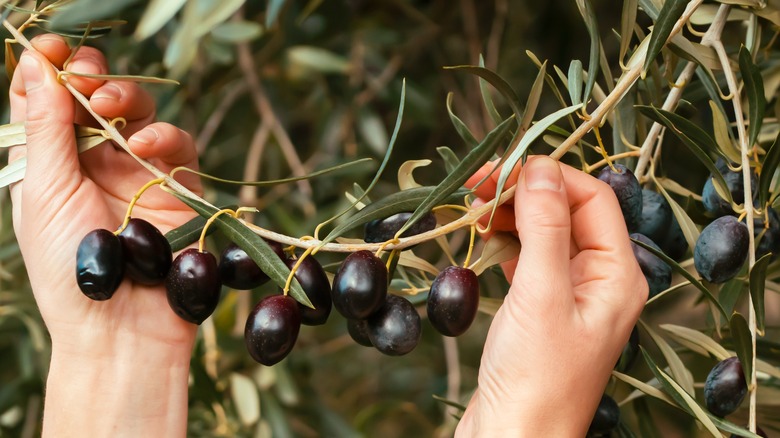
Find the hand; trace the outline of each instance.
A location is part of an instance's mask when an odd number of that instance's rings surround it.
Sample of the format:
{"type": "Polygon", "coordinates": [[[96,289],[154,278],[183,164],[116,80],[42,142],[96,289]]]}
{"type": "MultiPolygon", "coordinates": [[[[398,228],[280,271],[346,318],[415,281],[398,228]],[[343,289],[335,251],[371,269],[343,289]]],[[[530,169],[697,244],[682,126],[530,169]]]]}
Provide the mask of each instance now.
{"type": "MultiPolygon", "coordinates": [[[[523,245],[518,258],[502,265],[512,285],[489,330],[479,370],[478,386],[458,427],[457,436],[584,436],[615,364],[647,299],[648,288],[640,269],[633,256],[628,235],[617,200],[608,185],[588,175],[546,157],[530,159],[520,174],[514,204],[499,207],[494,223],[494,231],[515,231],[523,245]]],[[[496,173],[477,189],[477,207],[495,196],[496,173]]],[[[466,184],[472,186],[491,170],[494,165],[486,165],[466,184]]]]}
{"type": "MultiPolygon", "coordinates": [[[[145,410],[170,409],[184,401],[184,424],[176,418],[173,430],[159,425],[153,436],[168,431],[181,436],[186,426],[186,389],[189,360],[197,327],[180,319],[169,308],[163,287],[144,287],[125,280],[110,301],[96,302],[85,297],[76,285],[75,256],[80,240],[94,228],[117,229],[136,190],[155,177],[124,152],[107,142],[78,156],[73,124],[96,126],[96,122],[57,80],[52,64],[61,70],[71,51],[63,39],[54,35],[42,35],[31,41],[39,53],[24,52],[14,75],[10,92],[12,122],[24,121],[28,145],[12,149],[10,161],[27,156],[26,178],[12,188],[13,223],[36,300],[52,339],[52,363],[47,385],[44,431],[56,435],[106,436],[99,427],[114,427],[130,436],[148,436],[141,421],[164,416],[165,411],[149,412],[145,410]],[[79,401],[96,403],[101,395],[110,400],[80,413],[79,401]],[[112,398],[120,398],[122,405],[112,412],[112,398]],[[140,424],[116,426],[122,421],[129,421],[130,416],[140,424]],[[161,393],[172,389],[168,383],[179,388],[174,394],[161,393]],[[138,366],[143,366],[147,373],[136,376],[138,366]],[[139,410],[130,415],[120,411],[130,408],[139,410]],[[96,409],[101,413],[80,418],[96,409]],[[154,374],[160,372],[165,375],[156,381],[154,374]]],[[[133,82],[108,81],[70,76],[66,80],[89,98],[92,109],[105,118],[123,117],[129,122],[123,131],[133,152],[166,172],[177,166],[197,167],[197,156],[190,136],[172,125],[153,122],[156,108],[152,97],[133,82]]],[[[192,218],[195,213],[170,195],[156,187],[145,192],[133,211],[133,217],[145,218],[164,232],[192,218]]],[[[106,60],[97,49],[82,47],[63,70],[75,72],[107,74],[106,60]]],[[[190,176],[180,181],[196,192],[201,191],[199,180],[190,176]]]]}

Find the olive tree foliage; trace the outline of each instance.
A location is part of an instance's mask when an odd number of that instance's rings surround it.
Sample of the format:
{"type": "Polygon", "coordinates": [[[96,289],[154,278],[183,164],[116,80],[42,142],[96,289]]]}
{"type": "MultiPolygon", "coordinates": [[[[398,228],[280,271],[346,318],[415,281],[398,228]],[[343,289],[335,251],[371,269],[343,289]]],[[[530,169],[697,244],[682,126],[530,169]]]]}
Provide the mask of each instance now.
{"type": "MultiPolygon", "coordinates": [[[[482,286],[479,317],[469,331],[459,338],[443,338],[424,323],[423,338],[414,352],[396,359],[356,345],[346,333],[344,319],[334,314],[325,326],[304,328],[290,357],[273,368],[254,364],[244,348],[243,329],[249,309],[263,296],[277,292],[290,270],[271,263],[264,267],[274,281],[252,292],[226,290],[214,315],[201,326],[191,364],[189,436],[449,436],[474,387],[481,348],[489,323],[508,287],[496,266],[520,250],[517,240],[508,234],[468,248],[473,221],[510,197],[513,189],[503,185],[509,170],[530,154],[546,154],[593,174],[613,161],[630,167],[643,187],[664,195],[689,249],[677,259],[648,248],[674,271],[672,285],[649,300],[638,326],[640,348],[619,364],[605,392],[619,403],[622,417],[614,436],[643,436],[749,434],[758,424],[772,436],[780,431],[780,341],[778,337],[780,261],[751,253],[740,274],[722,284],[709,283],[694,269],[693,249],[702,230],[716,218],[703,207],[702,189],[708,178],[733,215],[745,220],[751,231],[751,251],[766,234],[757,223],[777,202],[780,185],[776,182],[780,73],[780,2],[773,0],[626,0],[605,5],[587,0],[559,0],[548,2],[405,0],[327,2],[179,0],[3,1],[6,34],[5,67],[10,77],[25,40],[45,31],[67,36],[71,46],[94,45],[106,53],[112,76],[142,82],[158,102],[157,116],[194,134],[203,172],[219,179],[206,181],[206,194],[198,199],[171,182],[169,190],[207,218],[223,205],[253,206],[259,212],[243,216],[252,227],[223,216],[207,244],[217,250],[231,241],[270,238],[303,248],[326,242],[317,256],[331,275],[347,251],[368,247],[359,232],[372,207],[386,215],[403,210],[424,214],[438,204],[464,204],[463,181],[489,158],[504,161],[496,202],[475,211],[436,209],[439,228],[400,245],[418,244],[395,264],[390,289],[423,308],[430,283],[440,270],[469,258],[482,286]],[[732,355],[740,358],[749,392],[741,408],[724,420],[708,412],[701,389],[711,367],[732,355]],[[720,172],[717,158],[745,177],[743,202],[736,202],[720,172]],[[224,180],[268,181],[294,178],[293,182],[236,186],[224,180]],[[354,163],[317,177],[318,170],[354,163]]],[[[35,436],[39,430],[50,343],[34,302],[13,232],[7,190],[1,191],[0,204],[0,436],[35,436]]],[[[78,129],[80,148],[103,147],[106,135],[120,148],[123,141],[109,121],[78,129]]],[[[24,143],[23,126],[0,126],[0,148],[24,143]]],[[[2,186],[23,177],[23,164],[0,171],[2,186]]],[[[192,229],[182,229],[179,244],[190,244],[192,229]]],[[[303,299],[295,283],[289,293],[303,299]]]]}

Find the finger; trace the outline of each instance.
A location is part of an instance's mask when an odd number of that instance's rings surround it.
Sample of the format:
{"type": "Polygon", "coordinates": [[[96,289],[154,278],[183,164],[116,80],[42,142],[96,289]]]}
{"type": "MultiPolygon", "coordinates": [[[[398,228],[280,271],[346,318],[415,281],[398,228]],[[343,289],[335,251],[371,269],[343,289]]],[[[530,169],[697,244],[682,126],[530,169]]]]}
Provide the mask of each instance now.
{"type": "MultiPolygon", "coordinates": [[[[80,175],[73,123],[74,111],[74,102],[70,93],[57,82],[56,75],[48,60],[40,54],[25,51],[19,62],[20,77],[24,87],[26,97],[25,108],[26,112],[25,124],[28,162],[25,179],[36,183],[25,185],[25,190],[40,188],[45,191],[55,187],[65,193],[69,183],[78,183],[80,175]]],[[[18,109],[13,109],[16,118],[20,116],[18,109]]],[[[18,104],[20,100],[14,100],[12,106],[18,104]]]]}
{"type": "MultiPolygon", "coordinates": [[[[514,207],[504,204],[497,207],[492,223],[490,226],[490,232],[504,231],[511,232],[516,232],[516,228],[514,214],[514,207]]],[[[483,227],[487,227],[490,220],[490,212],[482,216],[478,219],[478,223],[483,227]]],[[[487,202],[479,197],[471,203],[472,210],[480,207],[487,202]]]]}
{"type": "MultiPolygon", "coordinates": [[[[494,167],[500,162],[498,160],[487,163],[468,179],[464,185],[469,188],[473,187],[482,180],[485,179],[478,187],[475,188],[475,195],[486,200],[492,199],[495,197],[501,172],[501,168],[497,169],[493,172],[494,167]],[[486,180],[486,175],[489,175],[486,180]]],[[[503,191],[516,184],[522,166],[517,165],[512,170],[508,176],[504,184],[503,191]]]]}
{"type": "MultiPolygon", "coordinates": [[[[90,47],[80,47],[66,67],[65,71],[84,74],[107,74],[109,70],[105,56],[97,49],[90,47]]],[[[83,94],[88,97],[92,95],[97,89],[105,83],[105,79],[97,79],[81,77],[74,75],[67,76],[67,81],[83,94]]]]}
{"type": "Polygon", "coordinates": [[[33,47],[50,61],[54,65],[59,69],[61,69],[64,63],[71,54],[71,50],[64,38],[58,35],[52,34],[44,34],[35,37],[30,41],[33,47]]]}
{"type": "Polygon", "coordinates": [[[519,257],[515,278],[519,278],[527,285],[534,285],[524,289],[527,296],[522,298],[555,306],[573,302],[571,294],[549,292],[570,289],[569,263],[571,227],[569,202],[567,196],[567,189],[559,164],[547,156],[530,160],[524,167],[515,197],[515,211],[517,232],[523,248],[519,257]]]}
{"type": "MultiPolygon", "coordinates": [[[[129,148],[138,156],[149,160],[161,170],[168,173],[174,168],[182,166],[194,170],[198,170],[197,154],[192,137],[186,132],[171,124],[159,122],[150,125],[133,135],[128,141],[129,148]]],[[[176,179],[185,186],[196,192],[200,192],[200,179],[196,174],[182,172],[176,175],[176,179]]]]}
{"type": "Polygon", "coordinates": [[[154,119],[155,113],[155,102],[151,95],[137,84],[132,82],[120,81],[107,81],[93,92],[90,99],[90,105],[95,112],[104,117],[111,118],[123,117],[129,122],[140,120],[150,121],[154,119]]]}

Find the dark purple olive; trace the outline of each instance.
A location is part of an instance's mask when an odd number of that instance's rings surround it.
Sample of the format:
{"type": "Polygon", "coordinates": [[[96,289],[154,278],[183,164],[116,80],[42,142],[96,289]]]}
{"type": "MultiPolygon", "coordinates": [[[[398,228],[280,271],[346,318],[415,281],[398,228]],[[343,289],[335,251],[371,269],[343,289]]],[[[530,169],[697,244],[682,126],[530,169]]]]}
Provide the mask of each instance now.
{"type": "Polygon", "coordinates": [[[623,349],[620,357],[615,367],[618,372],[624,373],[630,369],[636,361],[640,351],[639,344],[639,335],[637,327],[635,325],[630,334],[629,340],[623,349]]]}
{"type": "Polygon", "coordinates": [[[254,308],[247,319],[244,336],[246,347],[251,357],[256,361],[264,365],[269,366],[276,364],[287,356],[293,348],[297,339],[301,324],[301,316],[297,302],[292,297],[284,295],[274,295],[263,298],[254,308]]]}
{"type": "Polygon", "coordinates": [[[642,195],[642,189],[632,171],[621,164],[615,163],[614,166],[615,170],[608,166],[601,170],[599,174],[598,179],[607,183],[615,193],[619,203],[626,224],[629,232],[635,231],[639,226],[642,215],[643,204],[642,195]]]}
{"type": "MultiPolygon", "coordinates": [[[[632,242],[631,243],[632,251],[641,269],[648,284],[649,290],[648,298],[654,297],[671,286],[672,276],[672,271],[671,267],[659,258],[649,251],[632,242]]],[[[630,237],[648,245],[661,252],[661,249],[650,238],[638,233],[631,233],[630,237]]]]}
{"type": "Polygon", "coordinates": [[[360,345],[367,347],[374,347],[369,337],[368,332],[368,326],[367,321],[363,320],[355,320],[347,319],[347,329],[350,336],[354,341],[360,345]]]}
{"type": "Polygon", "coordinates": [[[466,331],[472,323],[476,315],[479,302],[479,283],[476,274],[470,269],[454,266],[450,266],[441,271],[432,283],[427,302],[427,312],[428,318],[435,329],[444,336],[458,336],[466,331]]]}
{"type": "MultiPolygon", "coordinates": [[[[224,285],[234,289],[243,290],[247,290],[255,288],[267,282],[270,278],[259,267],[249,255],[235,243],[232,243],[223,250],[220,259],[219,267],[221,280],[224,285]]],[[[274,251],[282,260],[286,260],[281,244],[273,241],[266,241],[274,251]]]]}
{"type": "Polygon", "coordinates": [[[719,417],[724,417],[732,413],[737,410],[741,404],[747,392],[747,386],[741,363],[737,357],[730,357],[720,362],[713,367],[706,379],[704,386],[704,396],[707,409],[713,414],[719,417]]]}
{"type": "Polygon", "coordinates": [[[345,317],[349,319],[365,319],[378,310],[384,302],[387,295],[388,281],[387,277],[388,273],[384,263],[370,251],[362,250],[351,254],[343,261],[334,278],[331,294],[334,307],[345,317]]]}
{"type": "Polygon", "coordinates": [[[375,348],[384,354],[394,356],[404,355],[412,351],[417,345],[421,337],[421,319],[415,308],[408,300],[396,295],[387,295],[384,305],[373,315],[367,321],[369,339],[375,348]]]}
{"type": "Polygon", "coordinates": [[[780,253],[780,217],[774,208],[769,207],[766,215],[758,215],[754,217],[754,235],[756,239],[756,257],[757,259],[767,254],[772,254],[771,258],[774,260],[780,253]],[[768,224],[764,221],[767,215],[769,219],[768,224]]]}
{"type": "MultiPolygon", "coordinates": [[[[707,180],[702,190],[702,200],[705,210],[713,216],[718,217],[735,213],[734,212],[731,205],[719,195],[714,185],[714,180],[711,175],[707,180]]],[[[737,204],[742,204],[744,201],[744,182],[742,170],[735,172],[729,169],[727,164],[723,160],[719,158],[716,164],[722,175],[733,200],[737,204]]],[[[751,171],[751,185],[754,197],[757,192],[758,185],[756,179],[755,173],[751,171]]]]}
{"type": "Polygon", "coordinates": [[[125,229],[120,233],[119,238],[122,244],[125,256],[126,274],[134,282],[144,285],[157,285],[164,281],[172,264],[172,256],[170,244],[161,232],[152,224],[142,219],[132,218],[125,229]]]}
{"type": "MultiPolygon", "coordinates": [[[[412,212],[401,212],[383,219],[378,219],[368,222],[364,228],[364,241],[371,243],[378,243],[387,241],[393,239],[396,234],[412,215],[412,212]]],[[[431,230],[436,227],[436,219],[434,214],[430,212],[423,216],[408,229],[402,233],[400,237],[407,237],[423,233],[431,230]]]]}
{"type": "Polygon", "coordinates": [[[698,273],[706,280],[713,283],[723,283],[736,276],[739,272],[748,256],[749,244],[749,233],[746,225],[737,221],[734,216],[722,216],[705,227],[697,240],[694,250],[694,266],[698,273]]]}
{"type": "Polygon", "coordinates": [[[588,432],[595,434],[604,434],[608,433],[617,427],[620,421],[620,411],[619,407],[613,398],[607,395],[603,395],[592,420],[588,432]]]}
{"type": "MultiPolygon", "coordinates": [[[[326,322],[330,314],[332,306],[331,293],[331,286],[324,270],[320,264],[314,257],[309,255],[303,259],[294,275],[300,284],[307,297],[314,307],[310,308],[299,303],[302,324],[309,325],[321,325],[326,322]]],[[[286,262],[288,268],[292,269],[298,260],[287,259],[286,262]]]]}
{"type": "Polygon", "coordinates": [[[213,313],[219,301],[221,290],[221,285],[217,263],[215,258],[211,253],[201,252],[193,248],[185,250],[177,256],[166,279],[166,287],[168,303],[174,312],[183,319],[194,324],[200,324],[213,313]]]}
{"type": "Polygon", "coordinates": [[[76,274],[78,287],[88,298],[99,301],[106,300],[112,297],[122,281],[125,267],[122,246],[117,236],[105,229],[94,229],[83,238],[78,247],[77,252],[76,274]]]}
{"type": "Polygon", "coordinates": [[[643,188],[642,193],[642,212],[636,232],[646,236],[655,242],[660,242],[665,238],[673,217],[671,206],[663,195],[657,192],[643,188]]]}
{"type": "Polygon", "coordinates": [[[660,242],[656,242],[666,255],[675,260],[680,261],[684,257],[688,250],[689,246],[687,241],[676,217],[672,216],[666,235],[660,242]]]}

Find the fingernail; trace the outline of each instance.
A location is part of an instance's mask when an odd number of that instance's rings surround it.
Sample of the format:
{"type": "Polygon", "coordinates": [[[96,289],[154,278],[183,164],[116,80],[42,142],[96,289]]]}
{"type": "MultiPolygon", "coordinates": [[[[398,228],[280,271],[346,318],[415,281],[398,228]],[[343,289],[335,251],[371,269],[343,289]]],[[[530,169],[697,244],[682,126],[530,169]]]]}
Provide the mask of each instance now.
{"type": "Polygon", "coordinates": [[[106,99],[116,101],[118,102],[121,98],[122,94],[122,90],[114,84],[108,84],[103,86],[93,93],[91,100],[100,99],[106,99]]]}
{"type": "Polygon", "coordinates": [[[524,177],[527,189],[533,191],[539,190],[560,191],[562,181],[560,169],[557,162],[547,157],[539,157],[526,165],[524,177]]]}
{"type": "Polygon", "coordinates": [[[33,44],[37,43],[38,42],[55,42],[65,44],[67,43],[60,37],[56,35],[52,34],[44,34],[37,37],[32,40],[33,44]]]}
{"type": "Polygon", "coordinates": [[[32,55],[21,56],[18,67],[19,67],[21,72],[26,91],[29,92],[43,85],[44,78],[44,74],[42,70],[40,62],[32,55]]]}
{"type": "Polygon", "coordinates": [[[154,143],[159,137],[158,133],[153,129],[147,128],[138,132],[132,136],[132,140],[145,144],[150,145],[154,143]]]}

